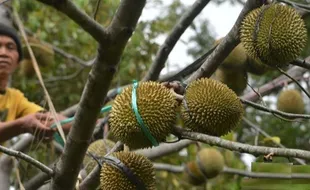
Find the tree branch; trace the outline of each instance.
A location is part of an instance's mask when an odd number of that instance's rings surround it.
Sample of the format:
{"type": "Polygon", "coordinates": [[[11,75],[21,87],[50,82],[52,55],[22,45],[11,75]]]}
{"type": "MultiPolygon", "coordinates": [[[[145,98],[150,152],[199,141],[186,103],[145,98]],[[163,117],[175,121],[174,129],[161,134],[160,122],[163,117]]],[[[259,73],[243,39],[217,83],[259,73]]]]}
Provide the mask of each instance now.
{"type": "Polygon", "coordinates": [[[215,72],[218,67],[229,54],[238,44],[240,42],[239,35],[239,29],[241,25],[242,21],[246,15],[248,13],[252,10],[262,5],[262,1],[260,0],[248,0],[245,5],[240,14],[237,20],[232,28],[225,38],[221,41],[217,47],[206,60],[199,69],[188,78],[185,83],[187,83],[187,84],[192,81],[202,77],[209,77],[215,72]]]}
{"type": "Polygon", "coordinates": [[[176,128],[175,132],[177,136],[184,138],[209,144],[209,145],[213,145],[225,148],[230,150],[237,151],[243,153],[249,153],[255,155],[265,155],[273,152],[274,156],[292,157],[301,158],[308,160],[310,160],[310,152],[308,151],[301,150],[297,149],[293,149],[275,148],[260,146],[254,146],[231,141],[225,140],[221,138],[204,134],[193,132],[186,131],[180,128],[176,128]]]}
{"type": "Polygon", "coordinates": [[[306,69],[310,70],[310,63],[305,60],[297,59],[291,62],[290,63],[290,64],[298,66],[306,69]]]}
{"type": "MultiPolygon", "coordinates": [[[[244,117],[243,118],[243,122],[248,126],[259,132],[259,133],[265,137],[270,138],[271,138],[273,142],[277,145],[282,148],[286,148],[285,146],[280,143],[277,142],[273,140],[269,134],[259,127],[257,126],[253,123],[244,117]]],[[[303,160],[296,158],[293,159],[297,160],[295,161],[302,165],[306,165],[306,164],[303,160]]]]}
{"type": "Polygon", "coordinates": [[[46,173],[51,176],[53,175],[54,171],[40,162],[31,157],[26,154],[22,153],[22,152],[9,149],[0,145],[0,152],[2,152],[11,156],[13,156],[17,158],[19,158],[27,162],[36,167],[42,171],[46,173]]]}
{"type": "MultiPolygon", "coordinates": [[[[242,100],[243,99],[250,101],[255,102],[260,99],[259,98],[259,97],[256,92],[263,96],[267,95],[276,90],[283,87],[286,84],[284,83],[288,83],[292,82],[292,80],[287,78],[285,75],[282,75],[271,81],[256,89],[254,90],[257,91],[255,92],[251,90],[251,91],[242,96],[242,100]]],[[[287,72],[290,76],[295,78],[300,77],[306,72],[309,70],[296,66],[295,66],[290,69],[287,72]]],[[[306,58],[309,59],[310,59],[310,57],[306,58]]]]}
{"type": "Polygon", "coordinates": [[[260,172],[251,172],[234,168],[224,167],[224,168],[223,172],[229,174],[236,174],[236,175],[248,177],[253,178],[257,178],[276,179],[310,179],[310,175],[309,174],[297,173],[292,173],[288,174],[278,173],[260,172]]]}
{"type": "Polygon", "coordinates": [[[157,80],[159,76],[161,71],[164,67],[166,61],[170,53],[181,36],[193,21],[195,18],[203,9],[210,1],[211,0],[197,0],[191,7],[189,10],[184,13],[178,22],[174,27],[169,35],[161,46],[157,53],[154,61],[146,75],[143,80],[144,81],[153,80],[153,81],[157,80]]]}
{"type": "Polygon", "coordinates": [[[242,103],[250,106],[259,110],[267,112],[281,116],[288,119],[295,119],[299,118],[306,119],[310,119],[310,115],[300,114],[295,114],[284,112],[277,110],[273,110],[269,108],[263,106],[250,101],[246,100],[242,98],[240,98],[240,99],[242,103]]]}
{"type": "MultiPolygon", "coordinates": [[[[98,115],[103,104],[104,100],[120,59],[122,53],[128,40],[132,34],[146,2],[145,0],[122,0],[116,13],[110,25],[107,29],[111,43],[105,44],[100,44],[97,56],[87,82],[80,101],[73,125],[68,135],[67,143],[64,149],[64,152],[55,168],[55,176],[52,180],[52,189],[57,190],[71,190],[74,188],[81,164],[85,154],[93,132],[98,115]]],[[[101,38],[105,36],[100,36],[101,38]]]]}
{"type": "MultiPolygon", "coordinates": [[[[259,172],[252,172],[244,170],[237,169],[224,166],[222,173],[228,174],[232,174],[241,176],[245,177],[256,178],[276,179],[310,179],[310,175],[309,174],[299,173],[293,173],[289,174],[279,173],[259,172]]],[[[154,164],[154,168],[158,171],[166,171],[174,173],[182,173],[184,170],[184,166],[180,166],[168,164],[160,163],[152,163],[154,164]]]]}
{"type": "MultiPolygon", "coordinates": [[[[12,170],[13,166],[12,157],[5,154],[2,154],[0,158],[0,189],[9,189],[10,187],[10,177],[12,170]]],[[[32,135],[28,135],[28,134],[24,136],[21,139],[13,145],[10,149],[18,151],[23,151],[27,148],[34,138],[32,135]]]]}
{"type": "Polygon", "coordinates": [[[67,16],[79,25],[97,41],[97,42],[102,43],[106,43],[107,46],[109,43],[109,36],[102,26],[85,13],[80,10],[72,1],[68,0],[38,0],[38,1],[53,7],[67,16]]]}

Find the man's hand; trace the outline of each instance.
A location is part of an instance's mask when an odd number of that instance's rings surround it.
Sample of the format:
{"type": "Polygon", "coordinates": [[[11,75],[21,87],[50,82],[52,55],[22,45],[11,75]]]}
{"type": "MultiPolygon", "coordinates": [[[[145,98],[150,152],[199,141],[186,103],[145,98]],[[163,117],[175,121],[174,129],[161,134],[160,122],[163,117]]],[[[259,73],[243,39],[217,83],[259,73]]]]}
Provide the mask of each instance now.
{"type": "Polygon", "coordinates": [[[33,114],[30,114],[26,116],[19,118],[18,121],[20,123],[22,131],[24,132],[33,134],[33,135],[39,139],[50,140],[53,138],[53,135],[56,130],[57,129],[51,129],[49,125],[48,124],[50,119],[50,114],[46,113],[37,113],[33,114]]]}

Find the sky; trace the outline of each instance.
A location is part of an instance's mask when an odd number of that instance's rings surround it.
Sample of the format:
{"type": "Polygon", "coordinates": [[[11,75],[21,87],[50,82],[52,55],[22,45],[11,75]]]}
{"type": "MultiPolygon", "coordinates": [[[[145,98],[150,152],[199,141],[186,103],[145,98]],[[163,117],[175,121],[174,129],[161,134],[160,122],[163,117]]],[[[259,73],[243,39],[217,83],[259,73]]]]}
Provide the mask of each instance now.
{"type": "MultiPolygon", "coordinates": [[[[210,24],[209,28],[213,33],[215,38],[224,37],[230,30],[234,24],[238,16],[242,9],[242,6],[239,4],[232,5],[231,3],[227,2],[223,3],[220,5],[215,4],[214,2],[210,1],[198,17],[203,18],[208,20],[210,24]]],[[[193,61],[193,58],[187,55],[186,48],[187,44],[181,43],[183,42],[178,42],[170,54],[168,60],[169,66],[163,70],[161,74],[164,74],[170,71],[176,70],[185,66],[193,61]]],[[[158,10],[154,9],[145,9],[142,14],[141,19],[146,20],[152,18],[156,15],[158,15],[158,10]]],[[[191,34],[191,30],[186,30],[181,37],[180,41],[186,41],[191,34]]],[[[182,0],[182,2],[190,8],[190,7],[194,1],[182,0]]],[[[160,44],[164,43],[165,37],[160,38],[156,41],[160,44]]],[[[165,3],[170,4],[173,0],[166,0],[165,3]]]]}

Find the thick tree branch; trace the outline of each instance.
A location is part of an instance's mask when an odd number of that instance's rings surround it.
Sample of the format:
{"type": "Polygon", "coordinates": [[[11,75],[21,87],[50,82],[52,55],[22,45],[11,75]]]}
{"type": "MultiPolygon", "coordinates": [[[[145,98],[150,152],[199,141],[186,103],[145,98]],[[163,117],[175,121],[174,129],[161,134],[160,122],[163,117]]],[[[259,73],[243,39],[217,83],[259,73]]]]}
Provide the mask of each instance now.
{"type": "Polygon", "coordinates": [[[4,147],[0,145],[0,152],[2,152],[11,156],[13,156],[17,158],[19,158],[27,162],[36,167],[42,171],[46,173],[51,176],[53,175],[54,171],[40,162],[31,157],[26,154],[23,153],[19,151],[14,150],[4,147]]]}
{"type": "MultiPolygon", "coordinates": [[[[245,177],[256,178],[276,179],[310,179],[310,175],[309,174],[297,173],[288,174],[278,173],[258,172],[252,172],[244,170],[237,169],[228,167],[224,167],[222,173],[228,174],[232,174],[241,176],[245,177]]],[[[158,171],[166,171],[174,173],[182,173],[184,170],[184,166],[180,166],[168,164],[160,163],[154,163],[154,168],[158,171]]]]}
{"type": "Polygon", "coordinates": [[[271,113],[289,119],[295,119],[299,118],[306,119],[310,119],[310,115],[300,114],[295,114],[284,112],[277,110],[273,110],[264,106],[260,105],[250,101],[240,98],[240,99],[242,103],[250,106],[259,110],[271,113]]]}
{"type": "MultiPolygon", "coordinates": [[[[98,116],[114,74],[121,55],[129,38],[131,37],[132,33],[135,29],[138,20],[146,2],[145,0],[122,0],[116,14],[113,19],[111,24],[107,29],[111,43],[107,44],[100,44],[98,51],[98,55],[91,71],[80,101],[73,125],[68,135],[67,143],[65,147],[64,152],[56,166],[55,171],[55,176],[52,180],[52,189],[57,190],[71,190],[74,188],[81,164],[85,154],[94,129],[96,120],[98,116]]],[[[101,38],[105,36],[100,36],[101,38]]]]}
{"type": "Polygon", "coordinates": [[[53,7],[67,16],[79,25],[88,33],[98,42],[100,43],[104,43],[108,46],[109,40],[109,36],[102,26],[85,13],[80,10],[73,2],[74,1],[66,0],[37,0],[43,3],[53,7]]]}
{"type": "Polygon", "coordinates": [[[230,150],[237,151],[243,153],[249,153],[255,155],[266,155],[270,153],[274,153],[274,156],[293,157],[300,158],[308,160],[310,160],[310,152],[308,151],[301,150],[297,149],[293,149],[275,148],[260,146],[254,146],[231,141],[225,140],[221,138],[204,134],[194,132],[184,131],[186,130],[180,128],[176,128],[176,135],[183,138],[201,142],[225,148],[230,150]]]}
{"type": "Polygon", "coordinates": [[[157,53],[154,61],[146,75],[143,80],[144,81],[153,80],[153,81],[157,80],[159,76],[161,71],[164,67],[167,59],[170,53],[181,36],[192,22],[195,18],[203,9],[210,1],[211,0],[197,0],[192,6],[189,10],[184,13],[178,22],[174,27],[169,35],[161,46],[157,53]]]}
{"type": "Polygon", "coordinates": [[[186,81],[187,84],[192,81],[202,77],[210,77],[215,71],[218,67],[229,54],[238,44],[240,42],[239,35],[239,28],[241,25],[242,21],[246,15],[248,13],[252,10],[262,5],[262,1],[260,0],[248,0],[246,3],[239,16],[233,27],[227,35],[219,44],[217,47],[206,60],[198,70],[189,77],[186,81]]]}
{"type": "Polygon", "coordinates": [[[310,175],[309,174],[297,173],[292,173],[288,174],[278,173],[258,172],[251,172],[234,168],[224,167],[224,168],[223,172],[229,174],[235,174],[241,176],[253,178],[257,178],[276,179],[310,179],[310,175]]]}
{"type": "Polygon", "coordinates": [[[151,148],[152,149],[144,149],[136,150],[135,152],[139,154],[141,154],[145,156],[151,160],[154,160],[163,156],[169,154],[176,152],[177,152],[190,145],[191,144],[192,144],[195,142],[188,140],[185,139],[175,143],[162,143],[160,146],[151,148]]]}
{"type": "Polygon", "coordinates": [[[168,164],[162,163],[153,163],[154,169],[157,171],[167,171],[173,173],[182,173],[184,170],[184,166],[180,166],[168,164]]]}

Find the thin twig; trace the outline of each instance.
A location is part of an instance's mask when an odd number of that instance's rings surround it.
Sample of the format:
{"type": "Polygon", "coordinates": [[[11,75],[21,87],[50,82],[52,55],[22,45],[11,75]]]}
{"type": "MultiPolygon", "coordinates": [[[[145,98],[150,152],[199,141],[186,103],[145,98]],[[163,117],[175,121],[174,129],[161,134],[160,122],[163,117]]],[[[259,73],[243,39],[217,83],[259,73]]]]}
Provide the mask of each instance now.
{"type": "MultiPolygon", "coordinates": [[[[47,79],[44,80],[45,85],[46,83],[50,83],[62,81],[71,80],[75,78],[81,74],[82,72],[86,67],[82,67],[78,69],[75,73],[65,76],[54,77],[47,79]]],[[[38,84],[39,82],[40,81],[36,81],[35,84],[38,84]]]]}
{"type": "Polygon", "coordinates": [[[283,74],[289,78],[297,84],[300,88],[307,96],[309,98],[310,98],[310,94],[308,93],[306,89],[304,89],[300,83],[284,71],[280,68],[278,67],[276,68],[283,74]]]}
{"type": "Polygon", "coordinates": [[[17,158],[19,158],[31,164],[37,168],[51,176],[54,174],[53,170],[46,166],[40,162],[31,157],[26,154],[23,153],[19,151],[12,150],[0,145],[0,152],[2,152],[8,155],[13,156],[17,158]]]}
{"type": "Polygon", "coordinates": [[[96,20],[96,17],[100,6],[101,0],[97,0],[95,10],[93,17],[94,20],[96,20]]]}
{"type": "Polygon", "coordinates": [[[250,106],[259,110],[267,112],[278,115],[279,116],[289,119],[296,119],[300,118],[305,119],[310,119],[310,115],[302,114],[296,114],[284,112],[278,110],[274,110],[255,103],[242,98],[240,98],[240,99],[242,103],[250,106]]]}
{"type": "MultiPolygon", "coordinates": [[[[271,138],[272,141],[278,146],[282,148],[286,148],[285,146],[280,143],[279,143],[272,139],[270,135],[262,129],[244,117],[243,118],[244,123],[257,131],[262,135],[265,137],[270,138],[271,138]]],[[[294,158],[298,163],[302,165],[306,165],[306,164],[303,160],[296,158],[294,158]]]]}
{"type": "MultiPolygon", "coordinates": [[[[255,91],[259,92],[260,95],[263,96],[270,94],[270,93],[283,87],[284,85],[292,82],[292,80],[287,78],[285,75],[282,75],[260,87],[255,91]]],[[[302,75],[309,70],[296,66],[295,66],[290,69],[287,72],[289,75],[298,80],[303,79],[302,75]]],[[[260,99],[256,92],[251,90],[252,91],[250,91],[241,97],[244,99],[255,102],[260,99]]],[[[310,58],[309,56],[307,59],[308,61],[310,58]]]]}
{"type": "Polygon", "coordinates": [[[269,147],[261,146],[254,146],[246,144],[231,141],[222,139],[223,138],[208,135],[195,132],[185,131],[184,129],[180,128],[175,128],[175,135],[181,138],[183,138],[201,142],[225,148],[230,150],[237,151],[243,153],[247,153],[255,155],[265,155],[271,153],[272,153],[276,156],[289,157],[303,158],[302,159],[310,160],[310,152],[308,151],[296,149],[273,148],[269,147]]]}
{"type": "Polygon", "coordinates": [[[192,22],[195,18],[203,9],[209,2],[211,0],[197,0],[188,11],[184,13],[178,22],[174,27],[169,35],[159,49],[157,53],[154,61],[146,75],[143,80],[143,81],[154,80],[152,81],[157,80],[161,71],[164,67],[166,61],[170,53],[181,36],[192,22]]]}
{"type": "Polygon", "coordinates": [[[290,64],[305,68],[309,70],[310,70],[310,63],[305,60],[297,59],[291,62],[290,63],[290,64]]]}

